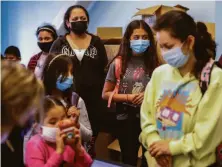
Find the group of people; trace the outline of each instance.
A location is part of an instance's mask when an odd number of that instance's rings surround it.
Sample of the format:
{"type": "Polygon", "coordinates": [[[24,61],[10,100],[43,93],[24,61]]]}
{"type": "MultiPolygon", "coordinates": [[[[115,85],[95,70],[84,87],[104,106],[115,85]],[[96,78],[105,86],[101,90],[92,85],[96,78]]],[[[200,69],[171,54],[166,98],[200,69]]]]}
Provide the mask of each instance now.
{"type": "Polygon", "coordinates": [[[129,23],[126,29],[116,56],[109,64],[105,48],[100,38],[88,32],[87,28],[90,20],[87,10],[78,4],[68,8],[64,16],[64,26],[68,33],[63,36],[58,36],[55,28],[49,24],[45,24],[37,28],[36,35],[41,52],[31,57],[27,69],[18,63],[21,59],[19,51],[14,58],[6,48],[5,59],[1,64],[2,76],[2,96],[1,103],[2,107],[1,138],[3,152],[2,156],[9,157],[17,153],[18,157],[12,157],[13,161],[8,162],[6,158],[2,158],[3,166],[19,166],[18,164],[35,167],[48,166],[79,166],[86,167],[91,165],[95,154],[95,142],[100,130],[100,114],[106,110],[103,100],[108,100],[108,107],[115,102],[117,128],[116,133],[120,146],[123,163],[136,166],[138,151],[141,144],[143,152],[142,166],[157,167],[191,167],[216,166],[217,148],[222,141],[222,134],[219,129],[222,125],[222,70],[214,61],[216,50],[216,45],[207,30],[203,31],[202,23],[196,24],[192,17],[182,11],[171,11],[166,13],[159,18],[152,30],[144,20],[135,20],[129,23]],[[158,57],[157,45],[160,45],[160,52],[165,64],[161,63],[158,57]],[[109,69],[106,75],[104,68],[108,65],[109,69]],[[22,141],[23,149],[18,143],[22,141]],[[9,61],[15,59],[17,63],[9,61]]]}

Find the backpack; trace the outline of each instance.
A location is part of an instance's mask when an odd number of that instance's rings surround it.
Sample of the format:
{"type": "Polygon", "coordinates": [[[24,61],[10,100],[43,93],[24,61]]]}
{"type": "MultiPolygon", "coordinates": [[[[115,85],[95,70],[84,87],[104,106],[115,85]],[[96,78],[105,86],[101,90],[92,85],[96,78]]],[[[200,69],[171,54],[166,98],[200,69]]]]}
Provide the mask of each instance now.
{"type": "MultiPolygon", "coordinates": [[[[201,73],[200,84],[201,91],[203,95],[204,95],[204,94],[207,90],[208,87],[210,83],[210,79],[212,70],[215,63],[218,67],[222,68],[220,67],[222,66],[218,65],[218,62],[216,62],[212,59],[210,59],[210,61],[206,64],[201,73]]],[[[216,161],[217,167],[222,167],[222,141],[216,149],[216,161]]]]}
{"type": "Polygon", "coordinates": [[[115,65],[115,72],[116,82],[117,80],[115,87],[108,100],[108,108],[110,108],[112,101],[112,97],[113,99],[114,94],[117,94],[119,90],[120,81],[120,77],[122,66],[122,60],[120,56],[116,57],[114,61],[115,65]]]}

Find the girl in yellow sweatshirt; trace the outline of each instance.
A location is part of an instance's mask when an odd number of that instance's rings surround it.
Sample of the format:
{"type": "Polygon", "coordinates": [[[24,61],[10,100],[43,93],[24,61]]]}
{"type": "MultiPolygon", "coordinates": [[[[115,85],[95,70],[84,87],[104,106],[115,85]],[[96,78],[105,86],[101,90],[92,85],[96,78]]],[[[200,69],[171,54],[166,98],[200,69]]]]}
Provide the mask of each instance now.
{"type": "Polygon", "coordinates": [[[140,135],[140,140],[147,150],[145,154],[150,167],[166,167],[170,166],[175,167],[207,167],[213,165],[216,161],[216,148],[222,141],[222,70],[215,65],[213,68],[210,79],[210,84],[204,96],[199,86],[201,72],[203,68],[210,59],[215,48],[215,43],[210,36],[207,30],[197,31],[197,27],[192,17],[183,12],[177,11],[170,11],[163,15],[158,19],[154,28],[157,33],[157,40],[160,46],[163,58],[167,64],[161,66],[155,70],[149,83],[145,91],[144,99],[141,108],[141,125],[142,131],[140,135]]]}

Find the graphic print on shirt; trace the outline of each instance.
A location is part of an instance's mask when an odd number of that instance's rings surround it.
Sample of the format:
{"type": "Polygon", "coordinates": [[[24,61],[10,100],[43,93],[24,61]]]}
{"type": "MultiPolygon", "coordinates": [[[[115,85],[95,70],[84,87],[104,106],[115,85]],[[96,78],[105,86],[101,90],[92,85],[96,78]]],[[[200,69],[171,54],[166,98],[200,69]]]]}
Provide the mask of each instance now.
{"type": "Polygon", "coordinates": [[[122,90],[124,94],[127,94],[128,83],[127,82],[123,82],[122,85],[122,90]]]}
{"type": "MultiPolygon", "coordinates": [[[[157,127],[161,138],[164,139],[180,139],[183,134],[182,127],[184,114],[191,115],[191,113],[189,113],[188,109],[194,107],[188,103],[192,101],[189,99],[190,95],[193,91],[195,87],[189,86],[185,89],[181,88],[181,89],[177,91],[168,88],[164,89],[162,96],[161,95],[159,99],[156,106],[157,108],[157,115],[156,113],[157,121],[157,127]]],[[[175,89],[175,84],[171,83],[174,87],[175,89]]]]}
{"type": "Polygon", "coordinates": [[[134,86],[133,84],[132,94],[136,94],[140,93],[144,90],[144,86],[142,82],[135,82],[134,86]]]}
{"type": "Polygon", "coordinates": [[[64,45],[62,48],[62,54],[64,54],[70,56],[75,56],[75,53],[68,45],[64,45]]]}
{"type": "Polygon", "coordinates": [[[97,51],[97,50],[94,46],[90,46],[89,49],[86,50],[85,55],[93,59],[96,59],[98,54],[97,51]]]}
{"type": "MultiPolygon", "coordinates": [[[[97,59],[98,57],[98,52],[96,48],[97,47],[91,46],[86,50],[84,55],[93,59],[97,59]]],[[[75,52],[71,49],[69,45],[64,45],[62,48],[62,54],[65,54],[71,56],[76,56],[75,52]]]]}
{"type": "Polygon", "coordinates": [[[125,79],[130,75],[131,71],[129,68],[127,68],[125,73],[123,77],[123,79],[125,79]]]}
{"type": "Polygon", "coordinates": [[[133,74],[133,78],[135,82],[136,81],[141,78],[144,74],[145,72],[143,68],[141,67],[137,68],[136,68],[133,74]]]}

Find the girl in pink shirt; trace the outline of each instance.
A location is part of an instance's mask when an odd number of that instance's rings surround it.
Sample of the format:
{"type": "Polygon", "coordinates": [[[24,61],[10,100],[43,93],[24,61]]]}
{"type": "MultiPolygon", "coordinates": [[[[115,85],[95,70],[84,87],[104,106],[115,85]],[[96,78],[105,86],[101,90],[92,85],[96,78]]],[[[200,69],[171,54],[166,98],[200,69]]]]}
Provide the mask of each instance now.
{"type": "Polygon", "coordinates": [[[44,112],[45,110],[43,122],[41,124],[41,132],[31,138],[28,142],[26,147],[25,160],[27,167],[88,167],[92,164],[92,160],[88,154],[87,154],[82,145],[79,130],[80,129],[74,128],[74,140],[73,144],[65,144],[66,139],[67,135],[62,131],[60,131],[58,127],[59,121],[63,120],[67,118],[66,113],[66,109],[60,101],[53,97],[46,97],[44,103],[44,112]]]}

